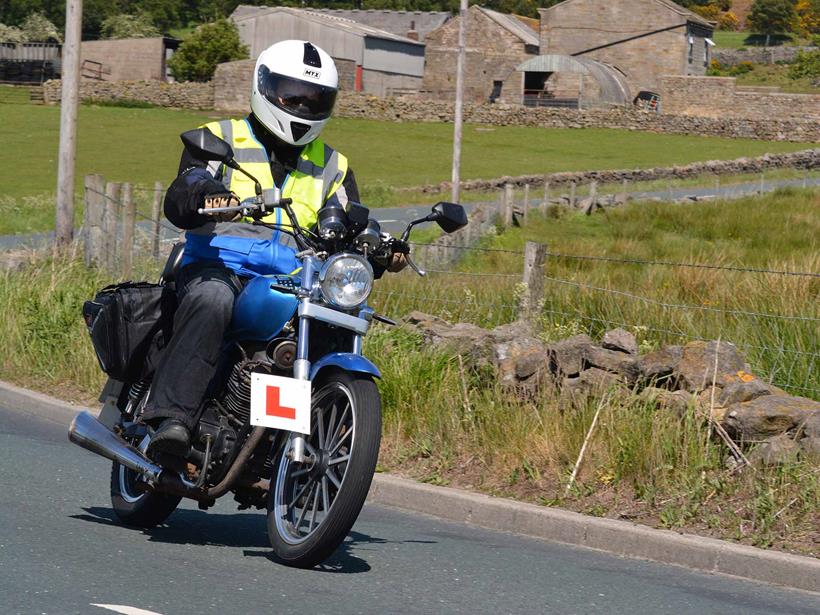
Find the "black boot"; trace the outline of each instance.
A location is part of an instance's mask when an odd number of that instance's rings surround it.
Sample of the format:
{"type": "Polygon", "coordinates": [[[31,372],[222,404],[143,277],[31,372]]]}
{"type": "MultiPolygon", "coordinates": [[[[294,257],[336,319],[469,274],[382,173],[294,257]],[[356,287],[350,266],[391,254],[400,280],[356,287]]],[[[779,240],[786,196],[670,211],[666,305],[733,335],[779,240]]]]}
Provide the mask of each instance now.
{"type": "Polygon", "coordinates": [[[167,419],[162,421],[154,433],[149,443],[147,451],[149,457],[158,453],[162,453],[179,457],[184,457],[188,452],[190,448],[190,432],[186,426],[180,421],[176,419],[167,419]]]}

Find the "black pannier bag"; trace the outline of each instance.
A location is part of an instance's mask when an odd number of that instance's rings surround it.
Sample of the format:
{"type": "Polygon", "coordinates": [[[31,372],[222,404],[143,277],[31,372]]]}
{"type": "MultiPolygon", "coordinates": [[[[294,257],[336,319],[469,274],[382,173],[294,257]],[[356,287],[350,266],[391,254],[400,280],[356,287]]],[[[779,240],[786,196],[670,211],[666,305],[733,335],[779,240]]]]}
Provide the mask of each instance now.
{"type": "Polygon", "coordinates": [[[101,369],[111,378],[125,382],[132,382],[146,376],[146,357],[164,346],[170,338],[176,301],[175,293],[168,287],[146,282],[127,282],[108,286],[99,291],[93,300],[85,302],[82,310],[101,369]]]}

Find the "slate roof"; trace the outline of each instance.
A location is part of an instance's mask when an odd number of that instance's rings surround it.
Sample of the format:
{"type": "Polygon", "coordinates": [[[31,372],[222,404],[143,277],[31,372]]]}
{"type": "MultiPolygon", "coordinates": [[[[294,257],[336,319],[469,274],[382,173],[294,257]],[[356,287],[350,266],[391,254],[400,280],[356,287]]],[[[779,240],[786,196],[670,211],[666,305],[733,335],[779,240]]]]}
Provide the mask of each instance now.
{"type": "Polygon", "coordinates": [[[539,37],[538,32],[529,27],[520,19],[515,15],[499,13],[499,12],[479,6],[474,7],[479,10],[491,19],[509,31],[516,36],[526,44],[539,46],[539,37]]]}
{"type": "MultiPolygon", "coordinates": [[[[671,0],[653,0],[653,1],[678,14],[689,22],[699,24],[706,27],[713,28],[717,24],[707,20],[701,16],[678,4],[671,0]]],[[[566,0],[547,8],[540,8],[539,12],[551,11],[557,7],[573,2],[575,0],[566,0]]],[[[619,1],[617,0],[603,0],[606,1],[619,1]]]]}
{"type": "Polygon", "coordinates": [[[313,21],[363,37],[382,39],[423,46],[422,42],[372,27],[347,19],[310,10],[287,7],[262,7],[241,5],[229,16],[235,22],[253,19],[265,15],[278,12],[291,14],[307,20],[313,21]]]}

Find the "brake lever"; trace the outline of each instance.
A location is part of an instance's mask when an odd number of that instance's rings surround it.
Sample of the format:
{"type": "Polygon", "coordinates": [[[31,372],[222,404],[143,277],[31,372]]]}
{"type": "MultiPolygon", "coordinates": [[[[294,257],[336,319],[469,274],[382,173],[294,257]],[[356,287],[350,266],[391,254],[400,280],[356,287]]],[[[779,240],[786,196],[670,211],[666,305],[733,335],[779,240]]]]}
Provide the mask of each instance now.
{"type": "Polygon", "coordinates": [[[425,277],[428,273],[426,271],[419,268],[412,259],[408,251],[408,253],[405,253],[405,258],[409,266],[421,277],[425,277]]]}

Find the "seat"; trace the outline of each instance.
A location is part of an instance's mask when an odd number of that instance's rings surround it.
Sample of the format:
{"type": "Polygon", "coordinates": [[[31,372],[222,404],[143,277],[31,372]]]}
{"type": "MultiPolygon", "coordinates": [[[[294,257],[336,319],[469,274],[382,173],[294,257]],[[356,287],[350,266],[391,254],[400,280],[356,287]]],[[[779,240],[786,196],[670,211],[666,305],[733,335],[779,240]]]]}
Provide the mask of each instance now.
{"type": "Polygon", "coordinates": [[[159,284],[172,284],[176,281],[180,268],[183,257],[185,245],[185,241],[179,241],[173,246],[165,265],[159,280],[159,284]]]}

